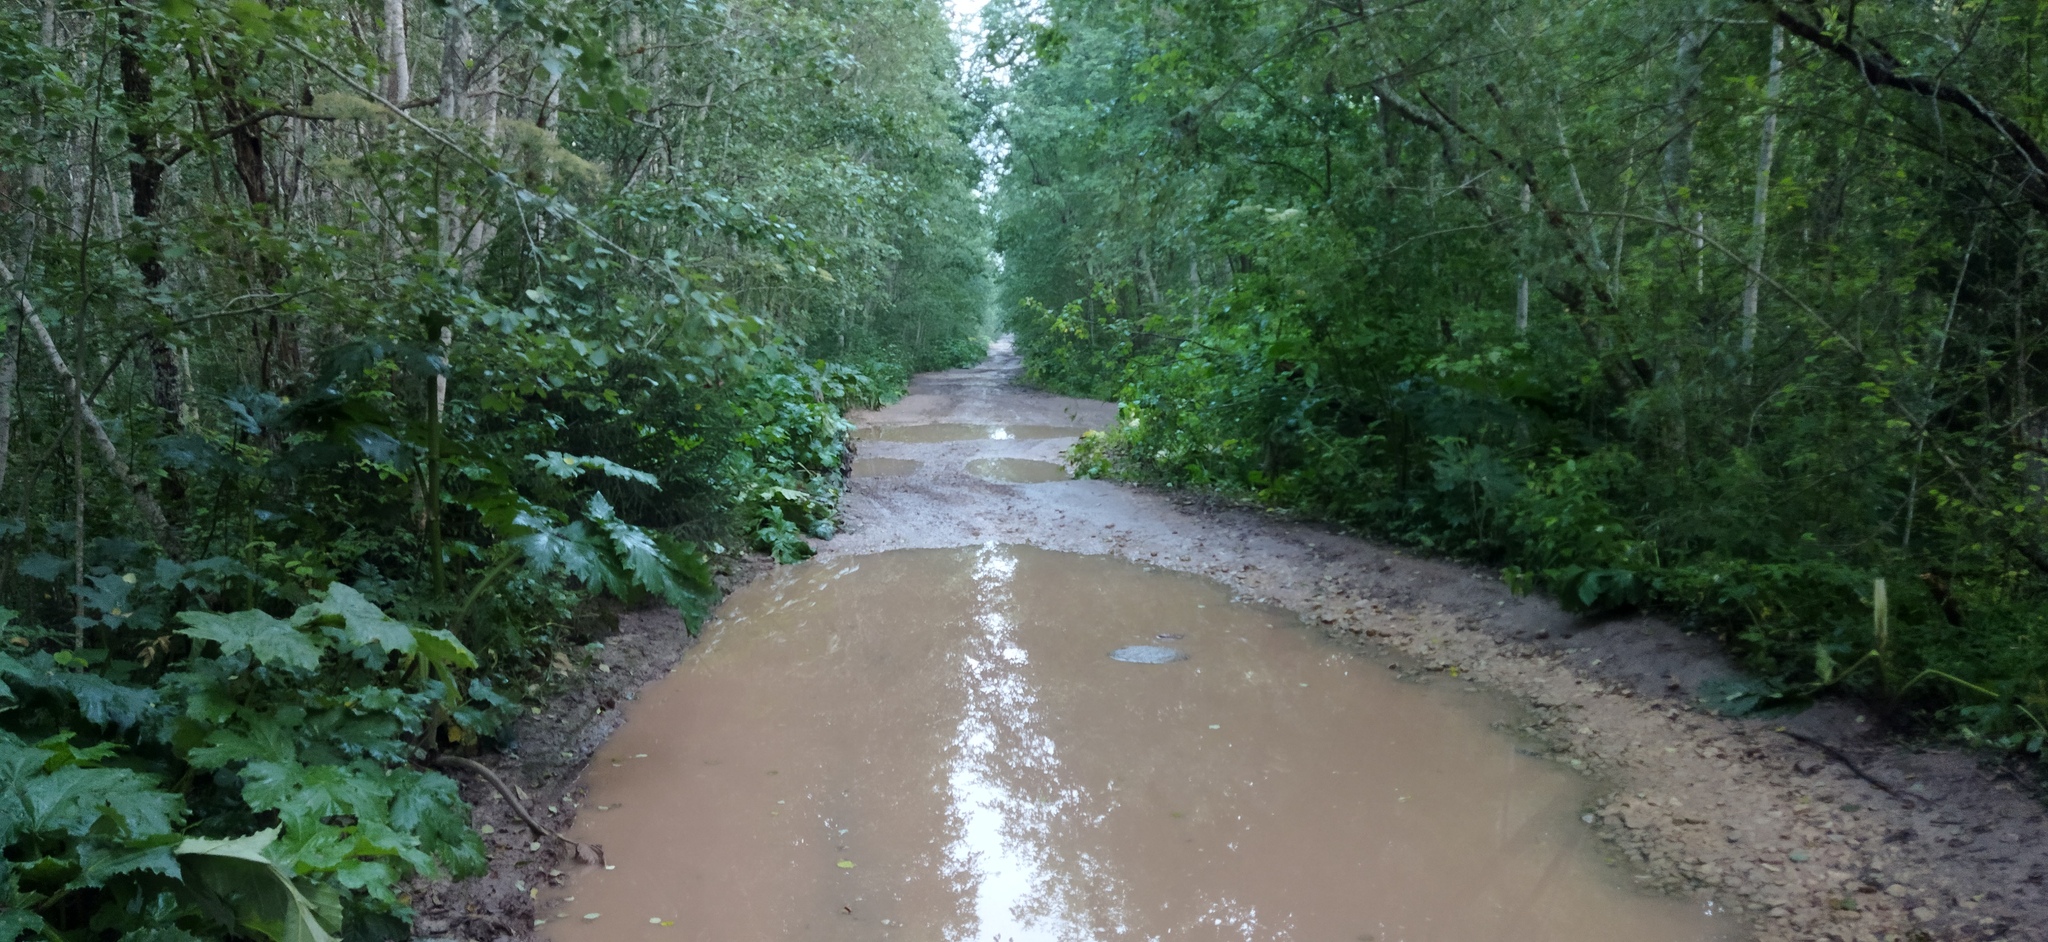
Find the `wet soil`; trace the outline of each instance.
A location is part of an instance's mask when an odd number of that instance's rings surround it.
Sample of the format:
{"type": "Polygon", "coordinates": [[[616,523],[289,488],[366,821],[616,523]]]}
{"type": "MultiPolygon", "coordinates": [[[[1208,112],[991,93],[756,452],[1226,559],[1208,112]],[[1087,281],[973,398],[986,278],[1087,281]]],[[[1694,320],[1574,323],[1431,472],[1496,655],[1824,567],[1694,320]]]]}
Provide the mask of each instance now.
{"type": "MultiPolygon", "coordinates": [[[[819,544],[821,563],[894,549],[1026,544],[1065,552],[1108,555],[1219,580],[1248,600],[1287,609],[1376,669],[1424,688],[1489,690],[1530,710],[1519,730],[1543,757],[1596,789],[1575,819],[1606,862],[1643,891],[1725,906],[1758,940],[2048,940],[2048,839],[2033,783],[1971,753],[1898,740],[1846,703],[1829,703],[1787,720],[1731,719],[1712,715],[1696,700],[1700,683],[1732,673],[1712,641],[1651,617],[1581,620],[1540,599],[1514,597],[1492,572],[1436,561],[1231,502],[1087,479],[1025,486],[989,482],[965,472],[966,462],[985,456],[1057,461],[1070,439],[983,439],[926,443],[864,440],[862,456],[921,462],[911,474],[852,480],[840,537],[819,544]]],[[[1013,385],[1019,361],[1002,347],[980,367],[918,376],[908,397],[877,413],[853,416],[864,424],[1104,426],[1115,420],[1114,404],[1052,396],[1013,385]]],[[[441,888],[422,905],[421,934],[478,939],[528,937],[532,905],[560,855],[533,854],[491,796],[473,790],[481,821],[496,824],[494,875],[483,884],[507,890],[494,896],[441,888]]],[[[612,729],[616,712],[593,716],[595,694],[535,723],[514,769],[536,768],[536,803],[558,803],[557,827],[575,816],[577,757],[612,729]]],[[[662,675],[682,647],[672,644],[641,660],[623,656],[613,668],[647,680],[662,675]]],[[[1372,728],[1371,716],[1330,715],[1331,727],[1360,734],[1372,728]]]]}
{"type": "Polygon", "coordinates": [[[894,477],[907,475],[915,471],[921,463],[913,460],[888,458],[859,458],[852,463],[851,476],[859,478],[894,477]]]}
{"type": "MultiPolygon", "coordinates": [[[[1710,715],[1697,698],[1701,682],[1733,674],[1714,641],[1650,616],[1583,620],[1540,598],[1513,596],[1493,571],[1426,558],[1263,510],[1166,491],[1091,480],[1024,486],[994,484],[952,469],[983,455],[1059,460],[1065,440],[924,446],[863,442],[863,453],[927,459],[922,474],[857,484],[847,497],[842,535],[820,548],[828,558],[905,547],[947,547],[991,541],[1121,557],[1218,579],[1243,595],[1300,613],[1310,626],[1417,684],[1484,687],[1528,703],[1536,713],[1526,730],[1544,740],[1552,760],[1585,776],[1600,789],[1583,811],[1604,855],[1644,889],[1722,903],[1737,911],[1757,940],[2048,939],[2048,832],[2032,781],[1970,752],[1897,739],[1850,703],[1827,703],[1792,718],[1733,719],[1710,715]],[[1780,726],[1836,749],[1869,776],[1913,797],[1894,798],[1815,745],[1780,733],[1780,726]]],[[[978,368],[922,376],[908,398],[859,422],[1036,421],[1107,425],[1116,418],[1113,404],[1056,397],[1014,386],[1019,360],[1001,351],[978,368]]],[[[1332,723],[1364,729],[1364,717],[1332,717],[1332,723]]]]}
{"type": "MultiPolygon", "coordinates": [[[[576,818],[586,763],[624,720],[620,705],[631,702],[645,684],[665,676],[695,642],[675,610],[658,607],[624,611],[602,607],[588,613],[581,628],[602,647],[559,656],[547,678],[552,689],[543,707],[537,707],[516,726],[501,748],[475,757],[517,791],[523,805],[546,826],[559,832],[569,828],[576,818]]],[[[536,898],[544,889],[561,884],[576,866],[568,846],[530,832],[501,794],[470,771],[450,771],[473,808],[472,824],[484,832],[490,867],[485,875],[454,882],[416,880],[401,894],[415,910],[415,938],[507,942],[533,938],[536,898]]],[[[721,559],[715,570],[720,591],[730,592],[773,570],[774,562],[762,555],[721,559]]]]}
{"type": "Polygon", "coordinates": [[[968,940],[1227,939],[1398,939],[1420,942],[1724,939],[1737,927],[1689,901],[1643,895],[1586,849],[1594,841],[1577,819],[1586,781],[1497,731],[1524,721],[1523,711],[1463,688],[1409,684],[1303,630],[1289,611],[1242,602],[1216,581],[1122,560],[994,544],[835,558],[791,568],[735,594],[676,674],[649,687],[593,763],[575,836],[606,847],[607,869],[585,869],[540,901],[550,937],[567,942],[647,939],[968,940]]]}

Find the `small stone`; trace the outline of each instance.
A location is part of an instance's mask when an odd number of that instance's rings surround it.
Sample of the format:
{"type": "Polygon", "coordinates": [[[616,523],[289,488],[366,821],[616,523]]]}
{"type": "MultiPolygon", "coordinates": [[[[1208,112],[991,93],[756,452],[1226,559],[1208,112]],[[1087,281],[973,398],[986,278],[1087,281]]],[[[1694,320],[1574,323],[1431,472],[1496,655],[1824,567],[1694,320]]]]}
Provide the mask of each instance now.
{"type": "Polygon", "coordinates": [[[1794,850],[1786,856],[1791,862],[1806,862],[1811,859],[1811,855],[1802,850],[1794,850]]]}
{"type": "Polygon", "coordinates": [[[661,919],[658,917],[650,917],[648,921],[650,925],[651,924],[658,925],[661,923],[661,919]]]}
{"type": "Polygon", "coordinates": [[[529,843],[529,851],[538,851],[541,847],[541,843],[537,841],[529,843]]]}
{"type": "Polygon", "coordinates": [[[1894,883],[1885,888],[1885,893],[1890,896],[1896,898],[1903,898],[1907,896],[1909,891],[1902,885],[1894,883]]]}
{"type": "Polygon", "coordinates": [[[586,921],[592,921],[596,920],[600,917],[600,913],[593,912],[584,914],[582,918],[586,921]]]}
{"type": "Polygon", "coordinates": [[[1935,911],[1929,907],[1923,906],[1912,909],[1911,914],[1914,919],[1921,922],[1928,922],[1934,920],[1937,915],[1935,911]]]}

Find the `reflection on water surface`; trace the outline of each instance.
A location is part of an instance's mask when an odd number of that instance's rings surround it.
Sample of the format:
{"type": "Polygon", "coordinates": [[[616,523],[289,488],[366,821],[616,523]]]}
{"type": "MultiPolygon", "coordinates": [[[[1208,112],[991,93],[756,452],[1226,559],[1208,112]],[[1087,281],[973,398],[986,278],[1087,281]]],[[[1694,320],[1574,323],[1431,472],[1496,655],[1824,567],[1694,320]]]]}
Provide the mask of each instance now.
{"type": "Polygon", "coordinates": [[[976,440],[1012,440],[1078,438],[1088,429],[1077,427],[1034,425],[993,425],[950,423],[868,426],[855,429],[855,439],[915,443],[931,443],[976,440]]]}
{"type": "Polygon", "coordinates": [[[1070,476],[1064,466],[1054,462],[1015,458],[978,458],[968,462],[965,467],[967,473],[988,480],[1000,483],[1030,484],[1069,480],[1070,476]]]}
{"type": "Polygon", "coordinates": [[[647,690],[594,762],[577,836],[604,844],[615,871],[585,870],[541,904],[554,939],[936,940],[974,942],[1101,940],[1411,940],[1415,942],[1687,942],[1717,938],[1731,928],[1688,903],[1635,896],[1595,860],[1577,816],[1583,782],[1486,727],[1503,714],[1457,684],[1407,685],[1310,635],[1284,612],[1238,604],[1216,583],[1111,559],[992,545],[952,550],[910,550],[794,566],[736,594],[676,674],[647,690]],[[1167,639],[1187,660],[1164,664],[1121,663],[1108,652],[1167,639]]]}

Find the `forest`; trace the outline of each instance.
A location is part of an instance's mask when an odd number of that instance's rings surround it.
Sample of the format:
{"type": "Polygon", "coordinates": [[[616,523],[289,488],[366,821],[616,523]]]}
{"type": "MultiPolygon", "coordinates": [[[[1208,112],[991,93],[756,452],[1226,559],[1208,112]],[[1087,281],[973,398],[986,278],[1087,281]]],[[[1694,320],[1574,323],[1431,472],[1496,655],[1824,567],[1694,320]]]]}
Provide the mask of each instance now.
{"type": "Polygon", "coordinates": [[[1757,679],[1718,686],[1706,705],[1727,714],[1787,708],[1826,692],[1858,695],[1905,728],[2038,757],[2048,729],[2048,383],[2048,282],[2048,7],[2004,0],[1934,3],[1791,0],[1271,0],[995,0],[986,12],[990,119],[1007,149],[995,202],[1001,297],[1033,380],[1050,388],[1121,401],[1121,427],[1082,444],[1083,470],[1170,486],[1214,489],[1496,568],[1519,590],[1545,592],[1593,616],[1656,609],[1725,640],[1757,679]]]}
{"type": "Polygon", "coordinates": [[[968,58],[939,0],[17,0],[0,7],[0,288],[0,939],[321,942],[408,937],[408,886],[482,873],[488,861],[446,761],[510,747],[515,723],[574,680],[621,606],[671,605],[694,632],[742,556],[797,562],[832,535],[851,457],[847,412],[901,396],[912,373],[976,363],[996,330],[1013,332],[1034,386],[1120,403],[1120,420],[1069,454],[1079,474],[1212,492],[1478,565],[1593,618],[1653,611],[1720,639],[1750,674],[1705,692],[1703,708],[1746,716],[1852,695],[1896,730],[2039,768],[2048,714],[2048,5],[2010,1],[1642,0],[988,0],[968,58]]]}
{"type": "Polygon", "coordinates": [[[607,604],[668,603],[699,624],[726,559],[757,551],[791,562],[831,532],[848,451],[843,410],[899,394],[910,372],[979,360],[992,275],[970,104],[948,20],[933,0],[352,0],[281,3],[258,0],[18,0],[1,7],[0,286],[0,846],[0,938],[182,940],[235,937],[300,942],[407,937],[407,881],[477,874],[486,861],[462,799],[435,759],[492,747],[581,660],[607,604]]]}

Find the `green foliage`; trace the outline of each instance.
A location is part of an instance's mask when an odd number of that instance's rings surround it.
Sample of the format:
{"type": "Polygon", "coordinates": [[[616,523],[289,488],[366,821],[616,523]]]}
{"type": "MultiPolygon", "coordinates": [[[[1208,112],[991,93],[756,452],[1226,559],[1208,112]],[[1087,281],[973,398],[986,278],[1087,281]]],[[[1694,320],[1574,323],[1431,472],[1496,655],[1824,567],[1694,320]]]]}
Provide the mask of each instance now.
{"type": "Polygon", "coordinates": [[[1725,638],[1764,680],[1721,696],[1725,708],[1764,709],[1835,688],[1859,691],[1900,716],[2008,748],[2037,751],[2048,692],[2048,480],[2040,259],[2048,190],[2039,162],[2043,63],[2031,6],[1991,2],[1965,18],[1921,4],[1867,3],[1847,12],[1762,3],[1736,19],[1701,4],[1437,3],[1382,9],[1330,3],[998,1],[989,7],[988,55],[1012,80],[983,89],[1008,149],[996,205],[1002,305],[1036,383],[1123,401],[1123,423],[1074,452],[1082,472],[1228,490],[1502,567],[1508,581],[1588,612],[1659,605],[1725,638]],[[1887,576],[1893,592],[1880,604],[1869,589],[1887,576]]]}
{"type": "Polygon", "coordinates": [[[18,107],[0,128],[0,198],[13,225],[0,235],[9,316],[0,325],[0,748],[7,796],[0,811],[0,938],[377,938],[403,935],[409,913],[393,889],[413,874],[472,874],[484,862],[452,780],[423,770],[435,752],[487,748],[526,695],[547,693],[556,653],[586,642],[572,613],[595,595],[677,608],[692,631],[708,612],[717,557],[754,546],[791,561],[833,532],[850,428],[841,413],[901,394],[910,371],[965,363],[985,346],[989,259],[972,105],[960,94],[956,48],[934,0],[806,0],[448,3],[270,5],[209,0],[93,5],[61,1],[0,9],[0,87],[18,107]],[[80,445],[66,372],[79,376],[89,422],[80,445]]]}

